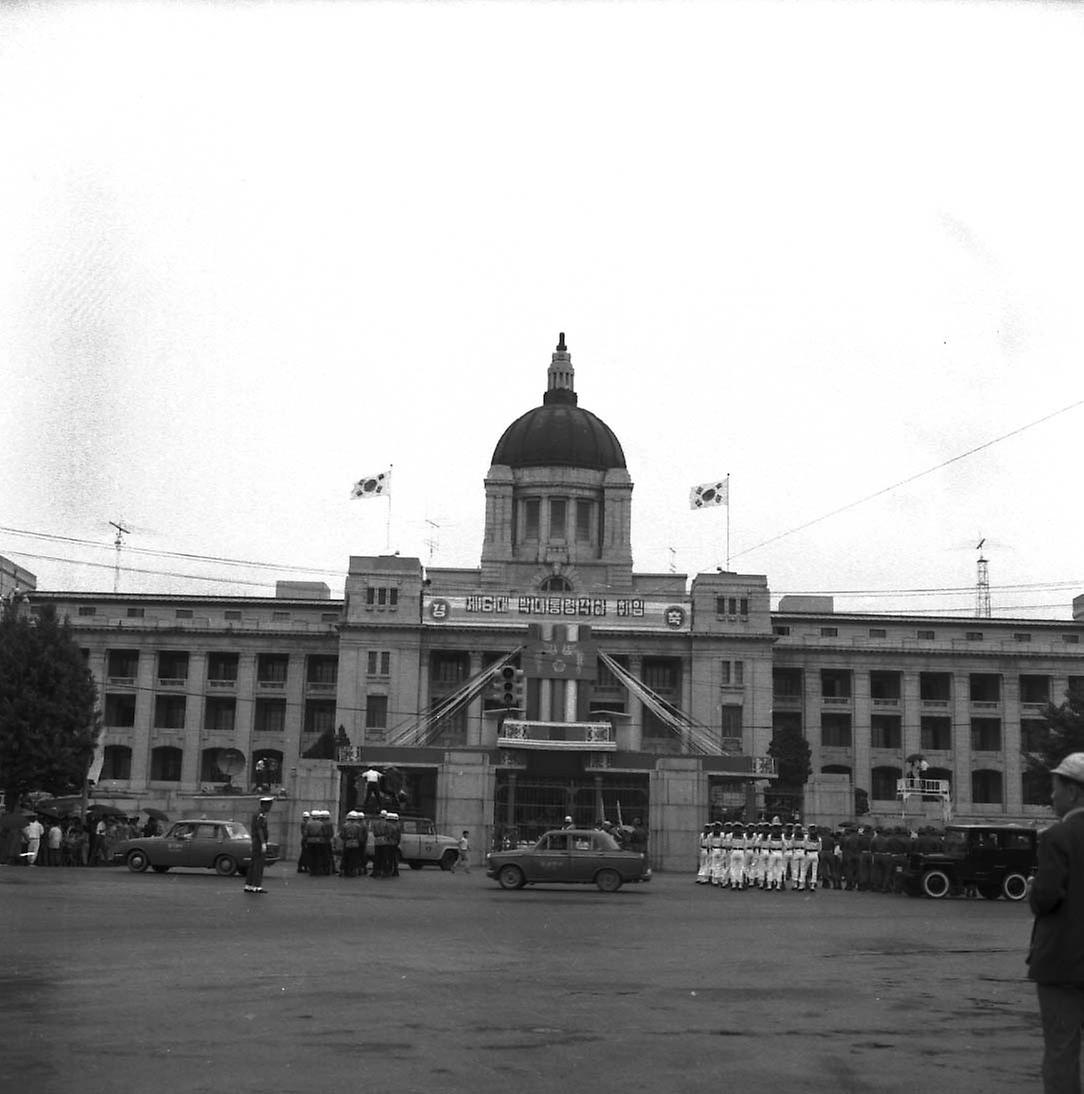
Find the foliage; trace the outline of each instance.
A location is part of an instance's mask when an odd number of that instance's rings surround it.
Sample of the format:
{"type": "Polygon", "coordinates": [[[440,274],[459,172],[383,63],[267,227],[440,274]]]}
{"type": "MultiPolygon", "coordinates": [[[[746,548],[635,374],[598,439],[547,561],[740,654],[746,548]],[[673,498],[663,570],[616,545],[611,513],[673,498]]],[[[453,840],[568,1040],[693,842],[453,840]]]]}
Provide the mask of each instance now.
{"type": "Polygon", "coordinates": [[[811,748],[799,729],[790,725],[784,725],[776,728],[768,748],[768,754],[776,760],[778,775],[777,788],[800,788],[806,783],[811,772],[811,748]]]}
{"type": "Polygon", "coordinates": [[[67,621],[60,622],[50,604],[43,607],[39,615],[31,616],[17,604],[7,605],[0,616],[0,782],[9,809],[15,809],[23,795],[34,790],[58,795],[81,791],[100,734],[96,686],[67,621]]]}
{"type": "Polygon", "coordinates": [[[855,805],[854,812],[856,817],[866,815],[870,813],[869,799],[869,795],[867,791],[856,786],[854,789],[854,797],[855,805]]]}
{"type": "Polygon", "coordinates": [[[1071,752],[1084,751],[1084,690],[1074,688],[1069,690],[1065,701],[1061,705],[1048,704],[1044,716],[1045,728],[1039,739],[1031,742],[1036,746],[1033,751],[1024,751],[1022,755],[1027,769],[1031,772],[1045,775],[1071,752]]]}

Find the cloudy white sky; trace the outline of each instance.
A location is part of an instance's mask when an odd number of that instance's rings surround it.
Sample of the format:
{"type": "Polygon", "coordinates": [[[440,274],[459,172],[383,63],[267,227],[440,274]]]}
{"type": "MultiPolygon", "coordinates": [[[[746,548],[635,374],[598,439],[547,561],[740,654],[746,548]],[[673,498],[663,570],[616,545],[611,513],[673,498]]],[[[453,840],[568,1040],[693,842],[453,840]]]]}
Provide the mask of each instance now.
{"type": "Polygon", "coordinates": [[[729,473],[731,568],[767,575],[774,594],[824,591],[854,610],[973,611],[977,541],[985,536],[995,614],[1069,619],[1073,594],[1084,592],[1079,440],[1084,426],[1084,211],[1079,106],[1084,99],[1084,8],[1034,3],[689,3],[23,3],[0,8],[0,445],[0,550],[52,589],[112,589],[112,520],[129,523],[122,590],[266,594],[276,578],[324,579],[338,592],[349,555],[396,550],[451,567],[478,565],[485,471],[504,426],[540,401],[558,331],[567,332],[580,400],[618,433],[635,483],[633,537],[637,569],[693,573],[725,563],[727,511],[690,512],[688,487],[729,473]],[[392,502],[347,500],[353,480],[394,465],[392,502]],[[264,569],[142,551],[275,563],[264,569]]]}

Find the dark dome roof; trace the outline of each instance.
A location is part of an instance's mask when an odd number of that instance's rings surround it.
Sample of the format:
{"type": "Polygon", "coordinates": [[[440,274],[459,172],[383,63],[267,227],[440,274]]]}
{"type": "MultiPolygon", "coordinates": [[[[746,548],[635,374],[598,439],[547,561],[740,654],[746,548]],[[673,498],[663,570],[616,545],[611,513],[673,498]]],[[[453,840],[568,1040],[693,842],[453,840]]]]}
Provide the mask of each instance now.
{"type": "Polygon", "coordinates": [[[491,464],[515,467],[564,466],[602,470],[626,467],[623,450],[613,431],[596,415],[575,405],[573,392],[546,392],[546,403],[523,414],[508,427],[496,445],[491,464]]]}

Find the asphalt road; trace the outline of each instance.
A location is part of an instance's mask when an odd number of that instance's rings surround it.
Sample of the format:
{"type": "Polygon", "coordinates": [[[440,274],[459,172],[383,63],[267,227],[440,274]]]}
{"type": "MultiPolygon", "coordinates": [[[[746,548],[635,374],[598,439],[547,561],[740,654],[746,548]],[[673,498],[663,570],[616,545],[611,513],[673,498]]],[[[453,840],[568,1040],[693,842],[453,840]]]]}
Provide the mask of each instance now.
{"type": "Polygon", "coordinates": [[[826,891],[817,894],[714,891],[673,873],[607,896],[592,888],[552,887],[503,892],[476,867],[470,875],[406,871],[396,880],[309,878],[285,862],[267,870],[268,896],[245,895],[242,881],[197,872],[135,875],[122,868],[80,869],[0,867],[0,1090],[33,1094],[167,1094],[238,1091],[308,1094],[378,1089],[384,1094],[601,1091],[702,1092],[898,1092],[1014,1094],[1037,1089],[1041,1039],[1033,990],[1023,977],[1030,915],[1025,905],[826,891]]]}

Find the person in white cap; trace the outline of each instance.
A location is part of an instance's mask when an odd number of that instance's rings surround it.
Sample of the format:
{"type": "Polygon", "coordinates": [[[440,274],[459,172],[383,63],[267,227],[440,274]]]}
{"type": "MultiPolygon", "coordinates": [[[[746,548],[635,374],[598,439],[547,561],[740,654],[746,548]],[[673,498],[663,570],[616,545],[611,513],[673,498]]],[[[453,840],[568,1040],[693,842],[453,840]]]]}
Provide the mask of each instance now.
{"type": "Polygon", "coordinates": [[[565,816],[564,821],[562,827],[565,829],[570,829],[574,827],[573,820],[572,816],[565,816]]]}
{"type": "Polygon", "coordinates": [[[1038,867],[1029,889],[1029,899],[1034,919],[1027,961],[1029,976],[1036,984],[1044,1041],[1042,1072],[1045,1094],[1081,1091],[1081,1030],[1084,1025],[1084,751],[1069,754],[1052,770],[1051,804],[1059,820],[1038,836],[1038,867]]]}
{"type": "Polygon", "coordinates": [[[251,855],[246,874],[245,892],[258,893],[267,893],[262,885],[265,860],[265,848],[269,840],[269,833],[267,815],[274,803],[274,799],[270,797],[261,797],[257,811],[253,816],[250,826],[251,844],[251,855]]]}

